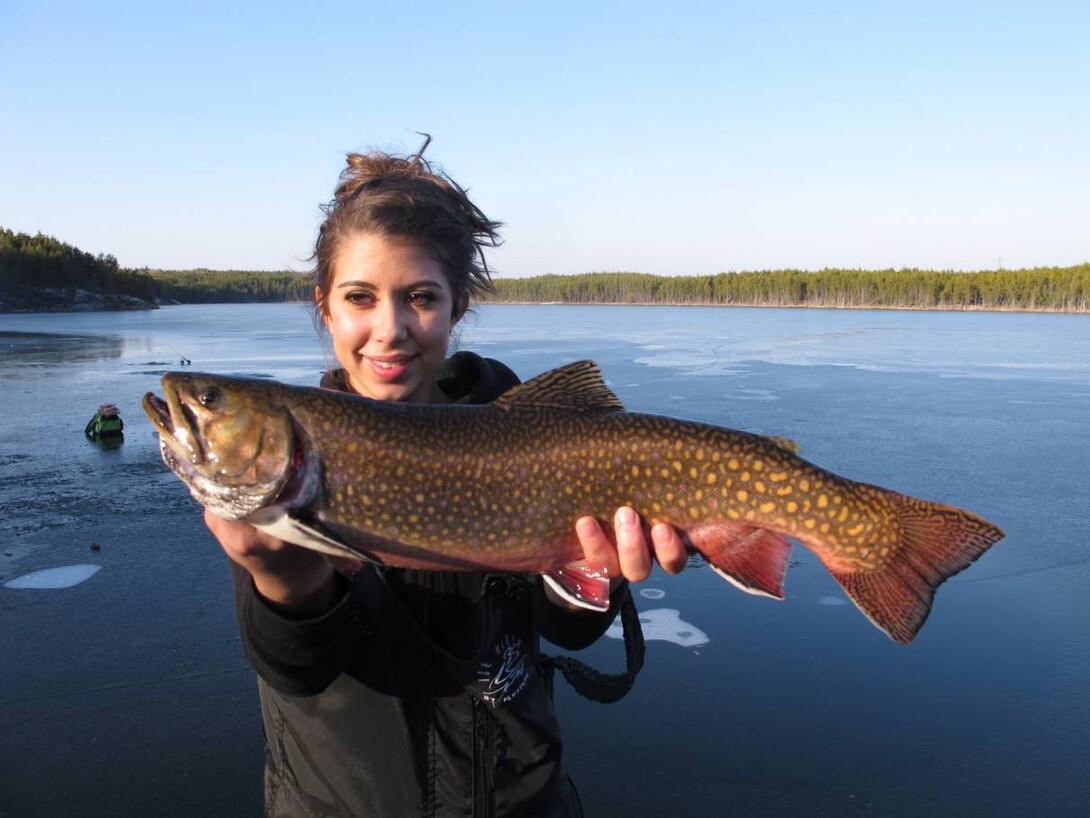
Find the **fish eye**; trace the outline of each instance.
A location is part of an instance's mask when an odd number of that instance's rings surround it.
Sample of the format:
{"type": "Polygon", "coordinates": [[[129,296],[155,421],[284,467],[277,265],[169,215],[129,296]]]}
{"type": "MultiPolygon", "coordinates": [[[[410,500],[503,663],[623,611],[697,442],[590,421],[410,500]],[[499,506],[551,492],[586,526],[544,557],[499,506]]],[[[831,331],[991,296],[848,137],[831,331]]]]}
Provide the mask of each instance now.
{"type": "Polygon", "coordinates": [[[219,403],[221,396],[220,390],[214,387],[207,387],[197,394],[197,401],[203,406],[207,408],[212,408],[219,403]]]}

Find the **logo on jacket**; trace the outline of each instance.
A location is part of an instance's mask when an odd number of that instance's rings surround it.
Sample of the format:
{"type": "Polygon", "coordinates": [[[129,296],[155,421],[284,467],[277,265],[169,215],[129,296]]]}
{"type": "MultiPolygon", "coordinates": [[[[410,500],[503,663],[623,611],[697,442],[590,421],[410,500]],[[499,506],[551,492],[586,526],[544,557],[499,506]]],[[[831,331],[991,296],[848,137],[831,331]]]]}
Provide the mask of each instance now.
{"type": "Polygon", "coordinates": [[[483,689],[482,697],[484,701],[494,707],[516,698],[525,688],[529,679],[529,671],[527,667],[527,654],[524,641],[520,636],[509,635],[499,640],[494,646],[490,657],[482,662],[478,671],[478,679],[483,689]]]}

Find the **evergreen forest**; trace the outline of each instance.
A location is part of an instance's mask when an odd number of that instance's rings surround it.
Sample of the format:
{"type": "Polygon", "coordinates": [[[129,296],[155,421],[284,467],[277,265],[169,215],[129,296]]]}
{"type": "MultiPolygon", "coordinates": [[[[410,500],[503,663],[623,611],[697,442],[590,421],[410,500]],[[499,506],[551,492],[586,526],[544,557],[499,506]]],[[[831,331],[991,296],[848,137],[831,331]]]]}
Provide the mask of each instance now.
{"type": "Polygon", "coordinates": [[[882,270],[825,269],[820,271],[782,270],[669,277],[638,273],[595,273],[496,279],[496,290],[484,300],[508,303],[544,303],[679,304],[843,308],[866,307],[914,309],[980,309],[1090,312],[1090,263],[1076,266],[976,272],[935,271],[914,269],[882,270]]]}
{"type": "Polygon", "coordinates": [[[121,304],[123,298],[141,302],[152,302],[155,296],[154,284],[148,276],[140,272],[120,268],[115,256],[106,254],[93,255],[49,236],[39,233],[33,236],[0,227],[0,303],[23,309],[49,309],[75,304],[81,298],[81,291],[114,298],[113,303],[121,304]]]}
{"type": "MultiPolygon", "coordinates": [[[[497,303],[632,304],[673,304],[847,308],[978,309],[1090,312],[1090,262],[1076,266],[966,272],[909,269],[891,270],[826,269],[818,271],[784,270],[726,273],[696,276],[660,276],[644,273],[608,272],[495,279],[495,290],[482,300],[497,303]]],[[[94,294],[93,307],[128,308],[175,303],[236,303],[304,301],[312,297],[313,284],[309,275],[286,271],[271,272],[203,269],[180,271],[120,268],[114,255],[93,255],[42,233],[33,236],[0,228],[0,309],[62,309],[88,302],[88,294],[94,294]]]]}

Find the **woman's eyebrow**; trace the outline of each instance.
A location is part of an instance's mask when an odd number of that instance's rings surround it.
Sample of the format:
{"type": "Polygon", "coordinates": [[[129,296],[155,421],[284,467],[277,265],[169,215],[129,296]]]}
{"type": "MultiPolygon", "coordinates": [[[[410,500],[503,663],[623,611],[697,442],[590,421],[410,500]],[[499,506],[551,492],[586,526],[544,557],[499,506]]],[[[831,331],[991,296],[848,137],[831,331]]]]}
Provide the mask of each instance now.
{"type": "MultiPolygon", "coordinates": [[[[439,282],[428,279],[424,279],[419,281],[398,287],[398,290],[407,290],[425,288],[442,289],[443,285],[439,282]]],[[[376,285],[365,280],[351,280],[339,283],[336,288],[354,287],[359,288],[376,289],[376,285]]]]}

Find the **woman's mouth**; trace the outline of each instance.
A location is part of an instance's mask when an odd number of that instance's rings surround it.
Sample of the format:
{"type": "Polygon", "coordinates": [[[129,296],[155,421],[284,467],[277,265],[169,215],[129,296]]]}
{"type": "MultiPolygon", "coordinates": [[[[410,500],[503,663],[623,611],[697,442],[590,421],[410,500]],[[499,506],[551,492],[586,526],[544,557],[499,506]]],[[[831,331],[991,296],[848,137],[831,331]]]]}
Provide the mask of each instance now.
{"type": "Polygon", "coordinates": [[[416,356],[364,356],[365,360],[376,377],[385,381],[395,381],[403,377],[416,359],[416,356]]]}

